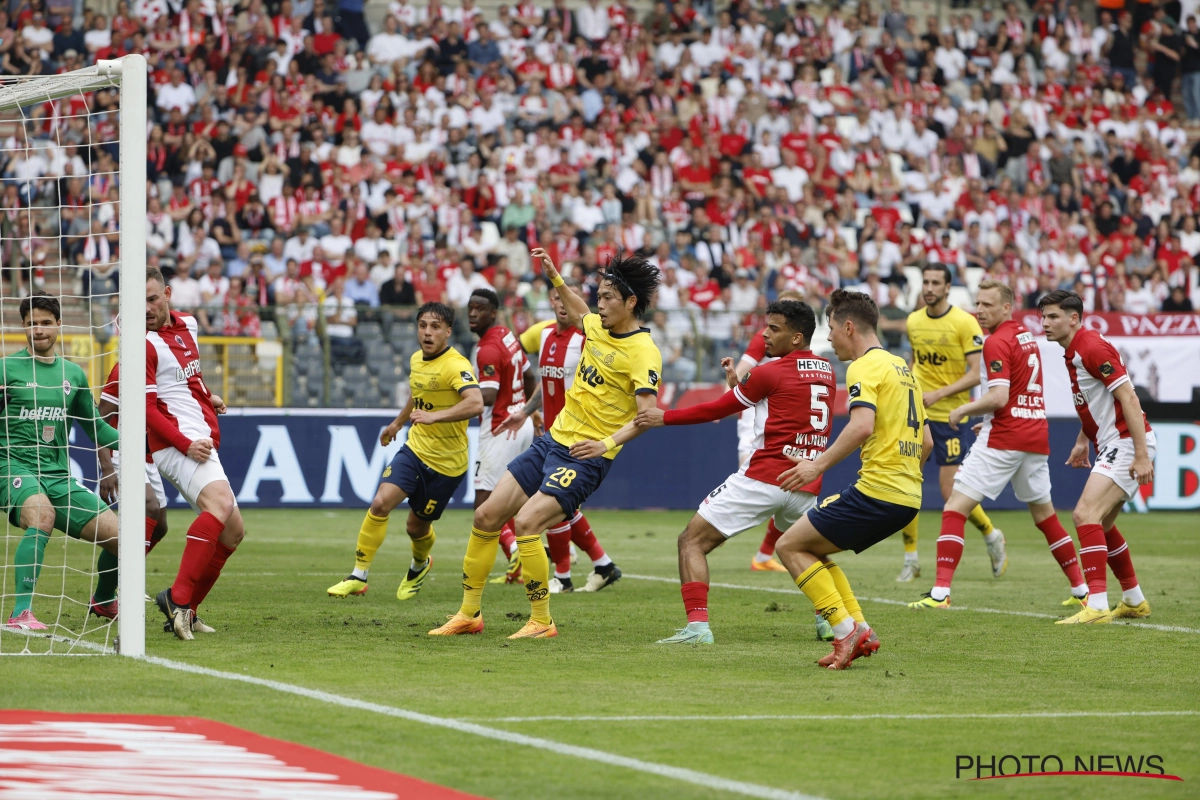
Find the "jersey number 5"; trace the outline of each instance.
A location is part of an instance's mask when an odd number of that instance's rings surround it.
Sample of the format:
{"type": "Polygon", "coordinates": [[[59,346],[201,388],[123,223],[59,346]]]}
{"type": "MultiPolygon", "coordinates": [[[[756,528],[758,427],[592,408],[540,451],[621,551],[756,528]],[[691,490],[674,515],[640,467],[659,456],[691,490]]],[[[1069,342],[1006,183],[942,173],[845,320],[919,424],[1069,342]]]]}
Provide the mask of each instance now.
{"type": "Polygon", "coordinates": [[[913,430],[915,435],[920,434],[920,421],[918,416],[914,390],[909,389],[908,394],[908,414],[907,425],[913,430]]]}
{"type": "Polygon", "coordinates": [[[810,407],[813,413],[810,417],[810,423],[814,431],[825,431],[829,423],[829,407],[824,398],[829,392],[828,387],[816,384],[811,384],[810,407]]]}

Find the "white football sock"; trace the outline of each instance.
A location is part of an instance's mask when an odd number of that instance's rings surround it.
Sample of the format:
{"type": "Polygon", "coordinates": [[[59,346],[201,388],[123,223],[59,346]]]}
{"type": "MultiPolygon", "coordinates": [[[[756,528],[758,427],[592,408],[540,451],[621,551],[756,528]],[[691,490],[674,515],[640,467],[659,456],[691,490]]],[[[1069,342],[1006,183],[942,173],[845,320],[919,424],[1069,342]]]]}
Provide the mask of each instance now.
{"type": "Polygon", "coordinates": [[[931,596],[934,600],[940,601],[944,600],[950,596],[950,589],[946,587],[940,587],[936,586],[931,588],[930,592],[931,596]]]}
{"type": "Polygon", "coordinates": [[[774,557],[773,554],[765,554],[760,551],[756,553],[753,560],[757,563],[764,563],[770,560],[774,557]]]}
{"type": "Polygon", "coordinates": [[[368,571],[355,568],[351,574],[353,578],[363,581],[366,581],[368,576],[368,571]]]}
{"type": "Polygon", "coordinates": [[[606,566],[613,563],[611,558],[606,554],[599,559],[593,562],[594,567],[601,567],[606,566]]]}
{"type": "Polygon", "coordinates": [[[1123,592],[1122,596],[1125,603],[1132,606],[1136,606],[1145,601],[1145,598],[1139,584],[1132,588],[1123,592]]]}
{"type": "Polygon", "coordinates": [[[571,572],[561,573],[556,570],[554,573],[554,577],[560,580],[571,580],[571,572]]]}
{"type": "Polygon", "coordinates": [[[1094,610],[1103,611],[1109,610],[1107,591],[1098,593],[1090,593],[1087,602],[1088,607],[1094,610]]]}
{"type": "Polygon", "coordinates": [[[837,639],[842,639],[854,632],[856,625],[855,621],[852,617],[848,617],[832,627],[834,634],[837,639]]]}
{"type": "Polygon", "coordinates": [[[1077,586],[1072,586],[1070,591],[1072,596],[1079,598],[1083,598],[1087,596],[1088,592],[1086,584],[1082,584],[1077,586]]]}
{"type": "Polygon", "coordinates": [[[906,552],[904,556],[904,564],[918,564],[919,562],[918,551],[914,551],[910,553],[906,552]]]}

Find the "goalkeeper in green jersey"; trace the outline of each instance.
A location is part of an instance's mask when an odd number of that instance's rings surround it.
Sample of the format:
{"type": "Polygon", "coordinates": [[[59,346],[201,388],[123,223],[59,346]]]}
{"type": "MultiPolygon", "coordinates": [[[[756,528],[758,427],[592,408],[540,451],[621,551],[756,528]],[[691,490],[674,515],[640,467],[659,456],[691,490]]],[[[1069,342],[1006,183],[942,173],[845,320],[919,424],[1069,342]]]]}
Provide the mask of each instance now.
{"type": "Polygon", "coordinates": [[[28,347],[0,359],[0,505],[13,525],[26,530],[15,552],[16,599],[6,627],[21,630],[44,630],[47,626],[37,621],[30,608],[47,540],[55,527],[69,536],[98,544],[103,549],[97,561],[98,579],[90,607],[111,610],[114,617],[116,604],[118,519],[98,496],[71,477],[68,453],[69,426],[77,420],[97,447],[117,447],[118,432],[99,418],[84,370],[55,353],[62,325],[59,300],[41,293],[24,298],[19,307],[28,347]]]}

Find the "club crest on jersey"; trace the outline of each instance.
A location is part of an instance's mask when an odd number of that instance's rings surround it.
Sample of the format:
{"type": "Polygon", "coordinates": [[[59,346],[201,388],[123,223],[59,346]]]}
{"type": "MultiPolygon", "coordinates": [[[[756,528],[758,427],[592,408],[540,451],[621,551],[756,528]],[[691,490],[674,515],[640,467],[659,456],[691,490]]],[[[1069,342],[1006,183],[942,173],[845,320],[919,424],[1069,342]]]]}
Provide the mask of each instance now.
{"type": "Polygon", "coordinates": [[[557,346],[557,342],[552,342],[548,351],[548,355],[552,357],[556,354],[557,346]]]}
{"type": "Polygon", "coordinates": [[[188,356],[192,355],[191,351],[187,347],[184,341],[181,336],[177,334],[174,338],[176,342],[184,351],[184,355],[188,356]]]}
{"type": "Polygon", "coordinates": [[[862,386],[861,388],[861,383],[857,383],[848,388],[848,398],[851,400],[855,399],[861,396],[862,386]]]}
{"type": "Polygon", "coordinates": [[[68,380],[64,380],[62,387],[65,396],[69,397],[73,386],[68,380]]]}
{"type": "Polygon", "coordinates": [[[973,335],[973,345],[979,347],[983,346],[983,337],[980,335],[973,335]]]}
{"type": "Polygon", "coordinates": [[[53,442],[55,434],[55,426],[51,425],[44,425],[42,428],[42,440],[47,443],[53,442]]]}
{"type": "Polygon", "coordinates": [[[652,369],[648,370],[648,378],[650,386],[657,386],[660,380],[658,372],[652,369]]]}
{"type": "Polygon", "coordinates": [[[1107,361],[1100,366],[1099,370],[1100,374],[1104,377],[1109,377],[1114,374],[1115,370],[1111,363],[1107,361]]]}
{"type": "Polygon", "coordinates": [[[24,480],[20,476],[14,477],[12,481],[12,485],[14,489],[20,489],[24,480]]]}
{"type": "Polygon", "coordinates": [[[998,373],[1002,371],[1003,366],[1001,360],[992,360],[989,365],[990,370],[994,373],[998,373]]]}

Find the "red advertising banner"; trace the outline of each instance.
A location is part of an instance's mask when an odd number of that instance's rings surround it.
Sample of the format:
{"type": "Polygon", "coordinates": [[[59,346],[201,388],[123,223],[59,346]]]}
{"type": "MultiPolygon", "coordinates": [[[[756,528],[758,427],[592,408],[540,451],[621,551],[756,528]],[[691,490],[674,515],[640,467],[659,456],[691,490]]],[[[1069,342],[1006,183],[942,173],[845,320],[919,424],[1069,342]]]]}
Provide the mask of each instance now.
{"type": "MultiPolygon", "coordinates": [[[[1159,313],[1144,315],[1117,313],[1091,313],[1084,316],[1083,327],[1096,331],[1107,337],[1158,336],[1200,336],[1200,314],[1190,313],[1159,313]]],[[[1018,314],[1019,321],[1035,334],[1042,335],[1041,318],[1037,311],[1025,311],[1018,314]]]]}

